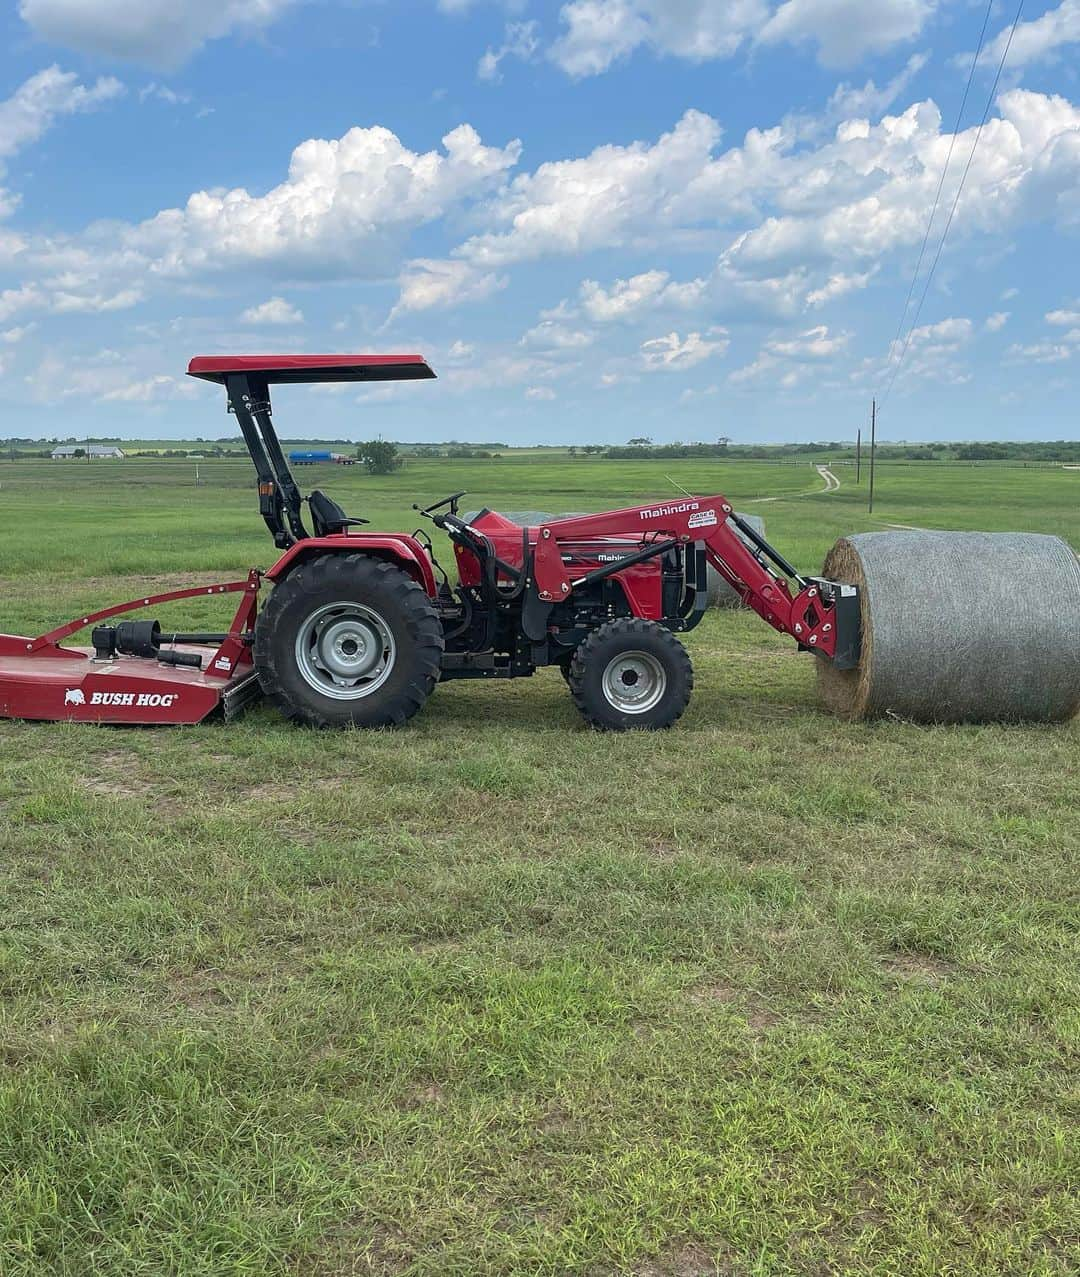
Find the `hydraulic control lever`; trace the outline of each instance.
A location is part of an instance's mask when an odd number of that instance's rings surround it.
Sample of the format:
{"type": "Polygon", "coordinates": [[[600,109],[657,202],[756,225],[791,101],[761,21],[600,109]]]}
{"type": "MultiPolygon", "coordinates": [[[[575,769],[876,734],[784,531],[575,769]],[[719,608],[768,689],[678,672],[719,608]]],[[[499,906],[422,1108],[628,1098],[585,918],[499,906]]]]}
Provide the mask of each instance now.
{"type": "Polygon", "coordinates": [[[412,508],[426,517],[432,518],[437,526],[441,526],[433,516],[434,512],[440,509],[444,506],[449,505],[451,514],[456,516],[458,512],[458,505],[460,498],[467,494],[467,490],[461,490],[426,507],[422,507],[414,503],[412,508]]]}

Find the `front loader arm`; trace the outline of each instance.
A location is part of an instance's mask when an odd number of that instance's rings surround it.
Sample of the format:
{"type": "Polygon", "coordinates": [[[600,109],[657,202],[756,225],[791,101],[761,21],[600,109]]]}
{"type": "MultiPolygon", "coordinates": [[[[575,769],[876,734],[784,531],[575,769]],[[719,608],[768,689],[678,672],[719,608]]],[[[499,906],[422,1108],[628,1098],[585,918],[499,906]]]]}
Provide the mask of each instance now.
{"type": "MultiPolygon", "coordinates": [[[[640,536],[644,549],[654,543],[658,550],[671,543],[702,543],[709,561],[751,609],[775,629],[795,639],[802,646],[832,659],[838,646],[834,599],[822,591],[820,582],[805,579],[792,572],[798,590],[794,595],[786,579],[769,571],[747,547],[732,523],[733,508],[725,497],[688,498],[541,524],[534,557],[534,574],[538,599],[549,604],[568,599],[585,578],[572,579],[563,560],[561,544],[566,541],[608,536],[617,537],[640,536]]],[[[763,546],[775,561],[786,566],[786,561],[763,542],[763,546]]],[[[620,565],[613,565],[613,576],[620,565]]]]}

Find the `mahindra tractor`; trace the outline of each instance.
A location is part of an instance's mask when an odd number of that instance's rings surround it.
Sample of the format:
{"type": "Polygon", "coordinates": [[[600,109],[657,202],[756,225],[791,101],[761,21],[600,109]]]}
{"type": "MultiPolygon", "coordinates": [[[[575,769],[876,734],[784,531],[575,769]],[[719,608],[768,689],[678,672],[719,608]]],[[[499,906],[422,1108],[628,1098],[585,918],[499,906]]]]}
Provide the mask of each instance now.
{"type": "Polygon", "coordinates": [[[428,379],[435,375],[423,356],[413,355],[197,356],[188,374],[222,386],[255,467],[259,510],[280,556],[265,572],[254,568],[242,579],[132,599],[80,617],[37,637],[0,636],[0,713],[9,717],[117,723],[196,723],[218,712],[231,718],[262,693],[290,720],[314,727],[383,727],[403,724],[420,710],[441,680],[528,678],[544,667],[557,667],[587,724],[605,730],[667,728],[683,714],[694,686],[691,660],[678,636],[698,626],[705,612],[707,564],[713,566],[758,616],[818,659],[848,670],[859,664],[859,606],[856,587],[801,574],[720,496],[683,495],[608,512],[522,523],[487,508],[463,518],[460,492],[413,506],[450,544],[438,553],[426,527],[411,533],[370,531],[319,488],[303,495],[283,453],[272,419],[272,385],[428,379]],[[231,594],[240,596],[230,628],[220,633],[165,631],[157,620],[117,619],[177,599],[231,594]],[[64,640],[88,628],[91,647],[64,647],[64,640]]]}

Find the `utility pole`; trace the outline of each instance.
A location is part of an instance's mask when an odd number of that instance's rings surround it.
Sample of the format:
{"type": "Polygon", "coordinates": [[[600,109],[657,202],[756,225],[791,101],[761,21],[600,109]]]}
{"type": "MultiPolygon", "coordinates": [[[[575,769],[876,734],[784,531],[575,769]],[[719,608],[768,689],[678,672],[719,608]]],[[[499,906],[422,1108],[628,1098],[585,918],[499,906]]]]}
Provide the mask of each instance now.
{"type": "Polygon", "coordinates": [[[861,428],[859,428],[857,434],[856,457],[856,484],[858,485],[861,481],[861,428]]]}
{"type": "Polygon", "coordinates": [[[869,474],[869,492],[868,513],[873,514],[876,449],[876,398],[872,402],[870,467],[869,474]]]}

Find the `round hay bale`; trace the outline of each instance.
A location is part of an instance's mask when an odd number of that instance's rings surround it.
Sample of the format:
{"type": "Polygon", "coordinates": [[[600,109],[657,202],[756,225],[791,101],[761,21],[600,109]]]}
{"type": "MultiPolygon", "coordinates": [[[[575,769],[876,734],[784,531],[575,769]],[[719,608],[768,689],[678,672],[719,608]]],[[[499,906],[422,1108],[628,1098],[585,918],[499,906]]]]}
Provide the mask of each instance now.
{"type": "Polygon", "coordinates": [[[1063,540],[1047,535],[907,531],[860,534],[838,541],[825,560],[823,577],[859,586],[862,630],[862,657],[858,670],[838,671],[826,661],[817,662],[819,690],[827,707],[844,718],[863,719],[889,715],[925,722],[1066,721],[1080,711],[1080,560],[1063,540]]]}
{"type": "MultiPolygon", "coordinates": [[[[709,607],[731,608],[736,609],[744,606],[741,598],[729,584],[712,565],[708,563],[707,570],[708,575],[707,598],[709,607]]],[[[765,523],[763,518],[757,515],[739,513],[739,517],[745,519],[761,536],[765,535],[765,523]]],[[[755,555],[759,557],[759,551],[740,531],[736,530],[740,538],[755,555]]]]}

